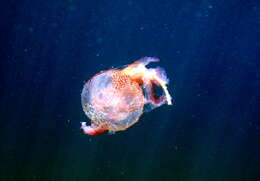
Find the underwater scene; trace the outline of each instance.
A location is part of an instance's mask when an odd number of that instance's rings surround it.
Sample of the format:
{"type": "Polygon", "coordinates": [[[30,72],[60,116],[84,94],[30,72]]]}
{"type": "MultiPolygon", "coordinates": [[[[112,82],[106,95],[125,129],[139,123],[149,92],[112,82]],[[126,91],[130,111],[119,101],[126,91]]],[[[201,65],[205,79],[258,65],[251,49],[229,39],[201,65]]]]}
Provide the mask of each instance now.
{"type": "Polygon", "coordinates": [[[9,0],[0,4],[0,71],[1,75],[0,92],[0,181],[260,181],[260,175],[260,2],[256,0],[104,0],[92,1],[88,0],[9,0]]]}

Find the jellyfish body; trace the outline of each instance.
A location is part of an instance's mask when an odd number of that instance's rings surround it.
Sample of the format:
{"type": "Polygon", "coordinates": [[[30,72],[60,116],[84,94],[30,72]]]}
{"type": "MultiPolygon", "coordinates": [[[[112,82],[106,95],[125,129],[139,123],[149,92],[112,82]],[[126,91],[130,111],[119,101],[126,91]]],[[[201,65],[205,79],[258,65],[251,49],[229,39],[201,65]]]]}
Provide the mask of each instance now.
{"type": "Polygon", "coordinates": [[[138,121],[144,110],[144,104],[151,110],[165,104],[172,105],[171,98],[166,86],[168,81],[165,71],[161,68],[145,68],[151,62],[158,62],[159,59],[152,57],[144,57],[120,70],[114,69],[103,71],[95,75],[85,84],[81,95],[81,99],[83,110],[91,121],[91,125],[86,125],[86,122],[83,122],[81,127],[86,134],[93,135],[98,135],[106,131],[113,132],[126,130],[138,121]],[[158,99],[153,88],[153,84],[154,84],[163,89],[163,94],[158,99]]]}

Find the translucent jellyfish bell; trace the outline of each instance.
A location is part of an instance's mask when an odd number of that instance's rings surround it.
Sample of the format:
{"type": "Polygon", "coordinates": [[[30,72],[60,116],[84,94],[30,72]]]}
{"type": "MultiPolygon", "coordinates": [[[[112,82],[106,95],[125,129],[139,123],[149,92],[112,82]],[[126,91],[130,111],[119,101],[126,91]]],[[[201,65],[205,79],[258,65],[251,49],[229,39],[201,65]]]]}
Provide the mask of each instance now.
{"type": "Polygon", "coordinates": [[[87,126],[86,122],[82,122],[82,128],[85,133],[91,135],[97,135],[106,131],[113,132],[125,130],[137,122],[142,114],[144,109],[144,105],[147,104],[152,109],[160,106],[165,103],[171,105],[171,98],[166,86],[168,80],[164,70],[160,68],[148,69],[145,66],[151,62],[155,62],[160,61],[156,58],[150,57],[145,57],[137,61],[120,70],[114,69],[101,72],[93,76],[84,86],[81,96],[82,106],[85,113],[91,120],[91,125],[87,126]],[[153,89],[153,84],[155,84],[163,89],[163,94],[160,98],[155,98],[155,93],[153,89]]]}
{"type": "Polygon", "coordinates": [[[101,130],[99,131],[108,130],[112,132],[128,129],[127,128],[137,122],[143,111],[144,99],[142,92],[142,90],[138,84],[130,79],[128,76],[119,76],[119,71],[114,70],[101,73],[96,75],[89,81],[85,85],[82,92],[82,103],[83,109],[86,114],[92,121],[92,127],[98,128],[101,130]]]}

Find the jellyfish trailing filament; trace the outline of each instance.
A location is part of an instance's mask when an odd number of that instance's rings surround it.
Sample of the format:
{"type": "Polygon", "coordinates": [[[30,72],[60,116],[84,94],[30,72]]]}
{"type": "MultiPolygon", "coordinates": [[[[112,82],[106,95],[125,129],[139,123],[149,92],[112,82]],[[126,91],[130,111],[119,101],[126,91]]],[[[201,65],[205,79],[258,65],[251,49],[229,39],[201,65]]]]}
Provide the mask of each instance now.
{"type": "Polygon", "coordinates": [[[85,84],[81,94],[81,99],[83,110],[87,116],[91,121],[91,125],[87,125],[85,121],[81,123],[81,127],[86,134],[93,135],[98,135],[107,131],[113,133],[118,131],[122,131],[127,129],[137,122],[145,109],[144,106],[149,107],[149,111],[164,104],[172,105],[172,99],[167,89],[167,85],[169,81],[164,70],[160,67],[152,68],[148,68],[145,66],[152,62],[159,62],[159,59],[154,57],[145,57],[136,61],[122,69],[112,69],[99,72],[90,79],[85,84]],[[155,85],[163,89],[161,97],[157,97],[153,87],[155,85]]]}

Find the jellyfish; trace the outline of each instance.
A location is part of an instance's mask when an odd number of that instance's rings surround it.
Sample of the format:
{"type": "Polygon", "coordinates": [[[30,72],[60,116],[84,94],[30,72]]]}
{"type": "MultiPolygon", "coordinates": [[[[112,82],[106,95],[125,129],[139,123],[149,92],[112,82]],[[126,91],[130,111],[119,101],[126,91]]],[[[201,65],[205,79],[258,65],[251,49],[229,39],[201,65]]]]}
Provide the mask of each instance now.
{"type": "Polygon", "coordinates": [[[144,111],[148,112],[164,104],[172,105],[172,98],[167,89],[167,85],[169,81],[163,68],[159,67],[153,68],[146,68],[147,65],[152,62],[159,62],[159,59],[155,57],[144,57],[121,69],[112,69],[99,72],[86,82],[81,93],[81,101],[84,112],[91,121],[90,126],[85,122],[81,122],[81,127],[85,134],[94,136],[105,132],[114,133],[118,131],[124,131],[136,123],[144,111]],[[156,95],[155,86],[160,87],[162,91],[162,95],[156,95]]]}

